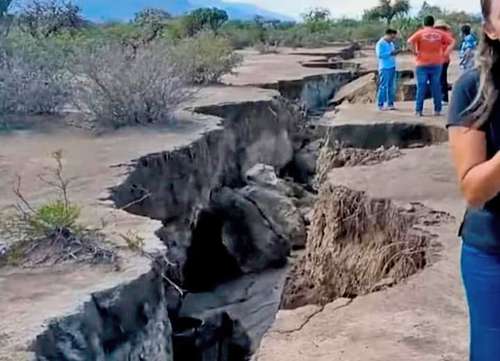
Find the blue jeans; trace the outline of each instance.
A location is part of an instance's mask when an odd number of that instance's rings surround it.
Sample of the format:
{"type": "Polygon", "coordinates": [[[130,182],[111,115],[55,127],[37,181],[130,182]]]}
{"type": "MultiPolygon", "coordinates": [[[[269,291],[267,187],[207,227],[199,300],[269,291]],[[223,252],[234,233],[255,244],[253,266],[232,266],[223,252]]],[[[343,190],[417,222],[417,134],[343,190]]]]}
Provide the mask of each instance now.
{"type": "Polygon", "coordinates": [[[387,103],[389,107],[394,105],[395,97],[395,82],[396,68],[391,68],[389,69],[379,69],[378,100],[378,106],[383,107],[387,103]]]}
{"type": "Polygon", "coordinates": [[[464,244],[462,250],[461,264],[463,281],[465,288],[469,308],[470,322],[470,361],[491,361],[499,359],[500,351],[500,254],[490,253],[481,250],[469,245],[464,244]]]}
{"type": "Polygon", "coordinates": [[[442,100],[441,79],[442,65],[430,65],[428,66],[417,66],[416,71],[417,85],[417,89],[416,112],[419,113],[423,112],[425,96],[426,94],[428,83],[430,83],[432,95],[434,100],[434,108],[435,112],[442,112],[442,100]]]}

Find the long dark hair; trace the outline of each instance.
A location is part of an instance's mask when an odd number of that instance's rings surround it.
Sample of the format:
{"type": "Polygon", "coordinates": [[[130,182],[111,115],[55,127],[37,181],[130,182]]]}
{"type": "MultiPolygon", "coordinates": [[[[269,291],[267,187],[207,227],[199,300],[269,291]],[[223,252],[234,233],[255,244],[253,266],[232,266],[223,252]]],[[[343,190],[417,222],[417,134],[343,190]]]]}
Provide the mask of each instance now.
{"type": "MultiPolygon", "coordinates": [[[[478,70],[480,74],[480,82],[478,94],[468,109],[469,115],[474,128],[479,128],[488,120],[498,99],[500,86],[500,42],[497,40],[493,40],[488,37],[483,29],[481,40],[478,53],[478,70]]],[[[491,13],[491,6],[492,0],[481,0],[481,6],[483,18],[485,23],[483,27],[490,21],[491,13]]]]}

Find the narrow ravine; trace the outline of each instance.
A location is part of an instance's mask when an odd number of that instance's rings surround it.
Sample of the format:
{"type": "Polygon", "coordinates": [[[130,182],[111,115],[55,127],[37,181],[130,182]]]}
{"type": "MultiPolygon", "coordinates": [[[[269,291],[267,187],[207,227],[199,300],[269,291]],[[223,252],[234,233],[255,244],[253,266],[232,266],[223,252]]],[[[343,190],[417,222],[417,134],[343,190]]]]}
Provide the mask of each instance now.
{"type": "Polygon", "coordinates": [[[301,133],[306,122],[303,109],[326,103],[336,90],[352,78],[350,72],[308,78],[292,85],[282,84],[282,90],[291,98],[277,97],[271,100],[198,107],[193,111],[221,118],[221,126],[208,132],[197,141],[177,150],[143,156],[129,164],[130,173],[124,182],[111,190],[111,198],[118,208],[131,204],[125,211],[162,221],[163,226],[156,234],[168,247],[168,266],[162,261],[148,274],[128,284],[94,295],[78,314],[52,322],[46,331],[36,339],[33,348],[39,360],[87,359],[92,360],[122,360],[126,354],[128,360],[245,360],[255,351],[262,336],[271,325],[280,305],[288,267],[287,262],[291,250],[304,247],[306,234],[305,214],[312,204],[311,194],[301,186],[277,177],[294,161],[295,155],[307,141],[301,133]],[[169,282],[173,282],[184,291],[182,295],[169,282]],[[152,195],[137,203],[147,191],[152,195]],[[299,99],[304,106],[297,106],[299,99]]]}

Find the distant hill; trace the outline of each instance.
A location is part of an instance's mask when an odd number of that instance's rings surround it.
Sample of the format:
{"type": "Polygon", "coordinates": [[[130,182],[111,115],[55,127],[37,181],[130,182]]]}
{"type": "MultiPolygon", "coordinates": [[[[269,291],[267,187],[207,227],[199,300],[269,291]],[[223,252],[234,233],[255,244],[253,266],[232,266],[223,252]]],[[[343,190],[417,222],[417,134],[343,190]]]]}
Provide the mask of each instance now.
{"type": "Polygon", "coordinates": [[[239,3],[230,3],[219,0],[122,0],[118,1],[114,0],[75,0],[75,3],[82,8],[84,16],[92,20],[98,21],[113,20],[127,20],[132,19],[135,13],[145,8],[160,8],[165,10],[174,15],[181,15],[191,10],[201,7],[216,7],[227,11],[231,19],[249,20],[258,15],[271,19],[292,20],[289,17],[263,9],[251,4],[239,3]]]}

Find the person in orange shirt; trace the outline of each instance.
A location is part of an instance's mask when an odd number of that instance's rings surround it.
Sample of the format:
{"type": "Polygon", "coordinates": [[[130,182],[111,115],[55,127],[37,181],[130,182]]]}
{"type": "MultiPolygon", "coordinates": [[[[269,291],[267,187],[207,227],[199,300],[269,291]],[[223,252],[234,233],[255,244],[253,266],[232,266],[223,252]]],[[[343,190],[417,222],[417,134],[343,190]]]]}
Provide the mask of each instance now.
{"type": "MultiPolygon", "coordinates": [[[[441,79],[442,99],[445,104],[449,103],[449,93],[448,74],[448,70],[451,60],[450,54],[449,56],[444,56],[443,61],[442,68],[441,79]]],[[[434,27],[445,32],[449,34],[453,37],[452,29],[445,21],[441,20],[437,20],[434,27]]],[[[442,50],[446,51],[446,48],[442,50]]]]}
{"type": "Polygon", "coordinates": [[[443,59],[449,56],[454,48],[456,43],[453,37],[448,33],[438,29],[434,28],[435,22],[434,17],[428,15],[424,20],[424,28],[418,31],[408,39],[409,47],[416,56],[417,99],[416,102],[416,112],[417,116],[423,116],[424,101],[428,81],[431,85],[431,89],[434,101],[434,109],[436,117],[442,114],[442,93],[440,80],[443,66],[443,59]]]}

